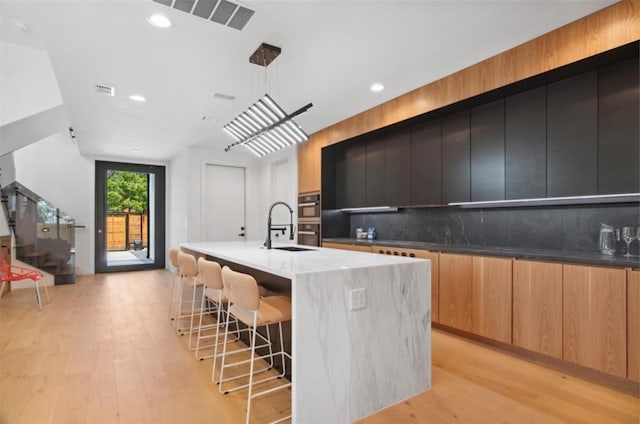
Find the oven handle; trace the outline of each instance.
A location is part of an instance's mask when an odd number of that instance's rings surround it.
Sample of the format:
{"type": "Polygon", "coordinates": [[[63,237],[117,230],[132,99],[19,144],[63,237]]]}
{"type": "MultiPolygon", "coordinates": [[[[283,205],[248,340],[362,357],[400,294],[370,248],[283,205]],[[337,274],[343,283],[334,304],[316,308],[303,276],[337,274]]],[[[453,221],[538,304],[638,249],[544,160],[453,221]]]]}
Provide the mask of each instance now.
{"type": "Polygon", "coordinates": [[[306,203],[299,203],[298,206],[301,207],[314,206],[318,205],[318,202],[308,202],[306,203]]]}
{"type": "Polygon", "coordinates": [[[298,231],[298,234],[307,235],[315,235],[318,233],[314,231],[298,231]]]}

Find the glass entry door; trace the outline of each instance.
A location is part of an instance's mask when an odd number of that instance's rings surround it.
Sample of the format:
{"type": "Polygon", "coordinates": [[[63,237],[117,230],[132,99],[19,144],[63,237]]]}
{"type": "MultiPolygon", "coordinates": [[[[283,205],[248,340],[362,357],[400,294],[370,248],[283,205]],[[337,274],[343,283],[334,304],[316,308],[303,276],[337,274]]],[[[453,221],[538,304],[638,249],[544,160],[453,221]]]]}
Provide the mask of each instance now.
{"type": "Polygon", "coordinates": [[[165,268],[165,168],[161,166],[144,165],[112,162],[96,161],[96,225],[95,268],[97,273],[165,268]]]}

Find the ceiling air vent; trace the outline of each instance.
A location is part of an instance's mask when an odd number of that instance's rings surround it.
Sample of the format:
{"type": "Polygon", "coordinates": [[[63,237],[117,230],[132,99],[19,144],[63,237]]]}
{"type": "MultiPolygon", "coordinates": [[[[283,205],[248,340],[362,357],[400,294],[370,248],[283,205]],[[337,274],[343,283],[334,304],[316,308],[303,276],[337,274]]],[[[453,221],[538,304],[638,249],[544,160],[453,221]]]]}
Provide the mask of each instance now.
{"type": "Polygon", "coordinates": [[[239,30],[243,29],[253,15],[255,11],[239,4],[228,0],[154,0],[155,2],[202,18],[239,30]]]}
{"type": "Polygon", "coordinates": [[[212,96],[215,98],[226,100],[228,100],[230,101],[235,99],[235,96],[220,93],[216,93],[212,96]]]}
{"type": "Polygon", "coordinates": [[[110,96],[115,96],[115,87],[104,84],[96,84],[95,87],[95,92],[99,94],[104,94],[110,96]]]}

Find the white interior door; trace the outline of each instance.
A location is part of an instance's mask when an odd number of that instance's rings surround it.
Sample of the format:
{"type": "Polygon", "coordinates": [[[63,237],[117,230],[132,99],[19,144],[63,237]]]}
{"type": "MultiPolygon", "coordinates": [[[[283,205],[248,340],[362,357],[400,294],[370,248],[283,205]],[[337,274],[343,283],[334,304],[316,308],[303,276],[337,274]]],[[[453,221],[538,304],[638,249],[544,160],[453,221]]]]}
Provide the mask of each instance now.
{"type": "Polygon", "coordinates": [[[245,168],[206,164],[203,198],[204,210],[202,214],[206,237],[204,241],[224,241],[245,240],[245,168]]]}

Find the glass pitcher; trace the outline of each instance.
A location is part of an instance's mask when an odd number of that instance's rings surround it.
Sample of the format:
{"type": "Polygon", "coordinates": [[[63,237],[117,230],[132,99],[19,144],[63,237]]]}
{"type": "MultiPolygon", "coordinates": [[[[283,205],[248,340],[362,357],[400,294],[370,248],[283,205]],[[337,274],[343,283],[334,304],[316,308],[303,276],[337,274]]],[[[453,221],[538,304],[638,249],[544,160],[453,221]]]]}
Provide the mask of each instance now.
{"type": "Polygon", "coordinates": [[[615,234],[613,226],[601,222],[600,228],[599,239],[599,249],[600,253],[608,255],[613,255],[616,250],[616,241],[615,234]]]}

